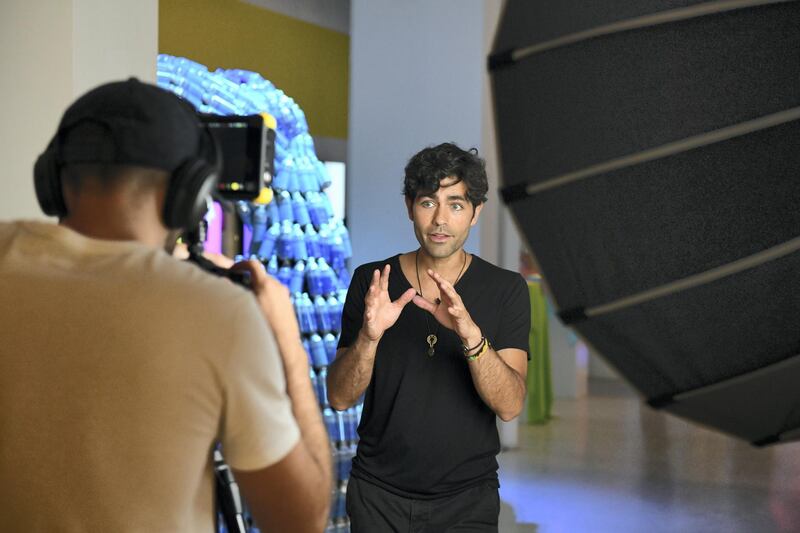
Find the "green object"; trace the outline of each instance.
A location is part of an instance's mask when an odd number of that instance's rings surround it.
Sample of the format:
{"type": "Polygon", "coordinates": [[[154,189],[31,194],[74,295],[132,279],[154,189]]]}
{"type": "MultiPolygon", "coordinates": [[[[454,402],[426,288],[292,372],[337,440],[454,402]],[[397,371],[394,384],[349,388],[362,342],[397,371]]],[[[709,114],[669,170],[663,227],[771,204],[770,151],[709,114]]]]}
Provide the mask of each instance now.
{"type": "Polygon", "coordinates": [[[551,411],[553,400],[548,328],[547,302],[540,282],[536,281],[528,281],[531,309],[531,329],[529,335],[529,342],[530,358],[527,377],[527,422],[534,424],[545,424],[551,417],[551,411]]]}

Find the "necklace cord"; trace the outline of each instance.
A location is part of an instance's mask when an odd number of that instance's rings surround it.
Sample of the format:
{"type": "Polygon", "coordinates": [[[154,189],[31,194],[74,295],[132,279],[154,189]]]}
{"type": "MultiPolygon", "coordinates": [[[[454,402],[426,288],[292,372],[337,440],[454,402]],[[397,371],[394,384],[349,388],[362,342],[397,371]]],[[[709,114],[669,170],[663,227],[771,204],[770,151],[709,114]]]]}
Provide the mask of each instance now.
{"type": "MultiPolygon", "coordinates": [[[[436,329],[432,334],[427,317],[428,312],[423,310],[426,327],[426,331],[428,334],[426,341],[429,345],[428,354],[431,357],[434,353],[434,347],[437,341],[438,323],[436,325],[436,329]]],[[[415,268],[419,291],[420,296],[424,298],[419,271],[419,249],[415,253],[415,268]]],[[[467,252],[463,250],[464,257],[461,268],[458,275],[453,283],[453,287],[460,280],[465,268],[467,260],[467,252]]],[[[437,305],[441,303],[441,299],[437,297],[437,305]]]]}

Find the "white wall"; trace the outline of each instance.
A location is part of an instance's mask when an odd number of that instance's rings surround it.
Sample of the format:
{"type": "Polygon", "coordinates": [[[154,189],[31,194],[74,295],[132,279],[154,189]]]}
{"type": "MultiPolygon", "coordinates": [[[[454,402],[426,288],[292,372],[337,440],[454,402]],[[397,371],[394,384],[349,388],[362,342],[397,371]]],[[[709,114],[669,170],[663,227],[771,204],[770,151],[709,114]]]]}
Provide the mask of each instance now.
{"type": "Polygon", "coordinates": [[[0,197],[0,219],[40,216],[33,190],[32,168],[35,158],[43,149],[52,135],[61,113],[72,98],[73,77],[72,72],[72,7],[70,2],[32,2],[25,0],[3,0],[0,10],[0,101],[3,105],[3,119],[0,123],[0,160],[3,166],[3,173],[0,197]]]}
{"type": "Polygon", "coordinates": [[[112,80],[124,79],[134,76],[144,81],[155,83],[158,48],[158,0],[73,0],[73,15],[74,31],[73,47],[74,69],[73,94],[77,96],[102,83],[112,80]]]}
{"type": "MultiPolygon", "coordinates": [[[[484,3],[480,0],[410,0],[399,2],[388,0],[352,0],[351,9],[350,106],[348,152],[348,220],[354,249],[353,266],[415,249],[417,245],[401,193],[404,167],[410,157],[425,146],[452,140],[463,147],[476,147],[482,151],[482,92],[485,60],[483,46],[484,24],[484,3]]],[[[472,252],[479,252],[480,228],[472,229],[466,248],[472,252]]]]}
{"type": "Polygon", "coordinates": [[[83,91],[102,82],[134,75],[145,80],[154,80],[157,49],[158,0],[123,0],[112,2],[97,0],[30,1],[26,0],[1,0],[0,12],[0,101],[3,105],[3,119],[0,123],[0,160],[3,164],[3,179],[0,188],[0,220],[44,217],[40,213],[33,189],[32,172],[33,163],[49,141],[65,108],[83,91]]]}

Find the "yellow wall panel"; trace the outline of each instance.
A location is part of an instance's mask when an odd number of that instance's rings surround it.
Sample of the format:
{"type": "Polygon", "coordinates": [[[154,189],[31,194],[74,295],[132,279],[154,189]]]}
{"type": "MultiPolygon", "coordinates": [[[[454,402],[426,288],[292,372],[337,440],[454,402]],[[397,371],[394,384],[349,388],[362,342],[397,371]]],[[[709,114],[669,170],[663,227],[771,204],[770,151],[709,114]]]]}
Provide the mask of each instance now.
{"type": "Polygon", "coordinates": [[[209,70],[238,68],[257,72],[280,88],[300,105],[307,117],[310,133],[315,136],[347,138],[349,66],[349,36],[236,0],[159,0],[159,52],[187,58],[207,66],[209,70]]]}

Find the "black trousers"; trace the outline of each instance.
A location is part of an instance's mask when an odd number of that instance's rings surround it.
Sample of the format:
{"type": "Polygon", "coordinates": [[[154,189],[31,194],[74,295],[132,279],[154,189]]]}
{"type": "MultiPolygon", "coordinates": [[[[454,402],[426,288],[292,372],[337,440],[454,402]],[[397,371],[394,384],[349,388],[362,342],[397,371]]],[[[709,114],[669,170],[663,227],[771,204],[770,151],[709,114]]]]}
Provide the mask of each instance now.
{"type": "Polygon", "coordinates": [[[351,525],[351,533],[419,533],[466,532],[497,533],[500,504],[497,481],[488,481],[453,495],[430,500],[411,499],[396,495],[366,481],[351,476],[347,487],[346,506],[351,525]]]}

